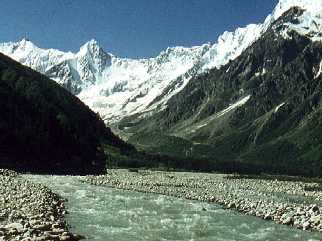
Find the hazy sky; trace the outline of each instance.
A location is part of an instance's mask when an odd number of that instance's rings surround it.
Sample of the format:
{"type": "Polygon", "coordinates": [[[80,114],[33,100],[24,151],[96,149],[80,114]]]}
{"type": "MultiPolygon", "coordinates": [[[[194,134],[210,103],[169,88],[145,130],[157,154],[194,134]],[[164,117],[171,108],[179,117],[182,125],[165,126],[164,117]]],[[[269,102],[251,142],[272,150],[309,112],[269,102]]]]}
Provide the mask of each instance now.
{"type": "Polygon", "coordinates": [[[219,35],[226,30],[233,30],[240,26],[244,26],[249,23],[261,23],[272,10],[279,0],[150,0],[1,0],[0,17],[0,42],[17,41],[25,37],[29,39],[42,48],[56,48],[62,50],[77,51],[81,45],[94,37],[106,51],[124,57],[151,57],[156,55],[162,50],[169,46],[192,46],[215,41],[219,35]]]}

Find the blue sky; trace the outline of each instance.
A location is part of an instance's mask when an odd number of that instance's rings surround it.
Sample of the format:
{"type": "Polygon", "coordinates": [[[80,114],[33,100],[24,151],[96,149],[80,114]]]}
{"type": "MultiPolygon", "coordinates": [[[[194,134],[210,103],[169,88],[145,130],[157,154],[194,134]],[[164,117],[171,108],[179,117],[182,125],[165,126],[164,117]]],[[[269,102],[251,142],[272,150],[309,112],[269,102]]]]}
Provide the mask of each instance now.
{"type": "Polygon", "coordinates": [[[45,48],[55,48],[63,50],[77,51],[81,45],[91,39],[95,38],[105,50],[119,56],[136,58],[156,56],[159,52],[169,46],[192,46],[215,41],[219,35],[226,30],[233,30],[238,27],[251,23],[262,22],[279,0],[150,0],[1,0],[0,17],[0,42],[16,41],[26,37],[39,46],[45,48]]]}

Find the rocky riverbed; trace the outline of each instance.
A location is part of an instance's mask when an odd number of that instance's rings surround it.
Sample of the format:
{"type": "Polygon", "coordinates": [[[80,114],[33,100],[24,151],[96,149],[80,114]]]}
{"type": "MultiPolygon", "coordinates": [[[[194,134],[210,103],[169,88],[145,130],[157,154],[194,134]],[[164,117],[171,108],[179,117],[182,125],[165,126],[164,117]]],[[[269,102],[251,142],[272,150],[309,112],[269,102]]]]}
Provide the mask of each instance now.
{"type": "Polygon", "coordinates": [[[43,241],[47,240],[60,241],[74,241],[79,240],[83,237],[69,233],[66,222],[64,220],[64,216],[66,212],[64,204],[64,200],[45,187],[39,184],[35,184],[25,179],[16,173],[8,170],[0,169],[0,241],[11,241],[15,240],[32,241],[43,241]]]}
{"type": "Polygon", "coordinates": [[[257,179],[237,178],[230,175],[197,173],[171,172],[159,172],[143,171],[131,172],[127,170],[110,170],[107,175],[81,177],[81,181],[96,185],[106,186],[121,189],[130,190],[148,193],[154,193],[207,202],[213,202],[221,205],[226,208],[235,209],[247,215],[252,215],[281,224],[287,225],[291,225],[299,229],[308,230],[312,230],[322,232],[322,193],[317,183],[307,183],[295,181],[261,180],[257,179]]]}

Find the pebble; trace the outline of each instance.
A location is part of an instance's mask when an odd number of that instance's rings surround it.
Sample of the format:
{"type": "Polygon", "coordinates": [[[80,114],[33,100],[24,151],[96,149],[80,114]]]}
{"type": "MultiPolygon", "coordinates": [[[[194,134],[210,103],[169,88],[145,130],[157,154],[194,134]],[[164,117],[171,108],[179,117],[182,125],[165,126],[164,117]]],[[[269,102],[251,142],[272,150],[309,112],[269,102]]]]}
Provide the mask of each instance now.
{"type": "Polygon", "coordinates": [[[318,190],[312,191],[307,191],[322,184],[312,183],[305,183],[298,181],[286,181],[239,178],[233,175],[202,173],[172,172],[168,172],[141,170],[137,172],[133,172],[126,170],[119,169],[117,170],[109,170],[107,175],[79,177],[81,181],[94,185],[106,186],[115,188],[143,192],[147,192],[206,202],[212,202],[220,204],[225,208],[237,210],[247,215],[252,215],[281,224],[290,225],[303,230],[312,230],[322,232],[322,215],[320,215],[322,200],[322,192],[318,190]]]}
{"type": "Polygon", "coordinates": [[[68,230],[64,217],[65,210],[63,205],[64,200],[47,188],[39,184],[35,184],[25,179],[17,173],[13,171],[2,169],[0,169],[0,241],[20,240],[27,241],[58,241],[62,240],[77,241],[85,238],[81,236],[72,234],[68,230]]]}

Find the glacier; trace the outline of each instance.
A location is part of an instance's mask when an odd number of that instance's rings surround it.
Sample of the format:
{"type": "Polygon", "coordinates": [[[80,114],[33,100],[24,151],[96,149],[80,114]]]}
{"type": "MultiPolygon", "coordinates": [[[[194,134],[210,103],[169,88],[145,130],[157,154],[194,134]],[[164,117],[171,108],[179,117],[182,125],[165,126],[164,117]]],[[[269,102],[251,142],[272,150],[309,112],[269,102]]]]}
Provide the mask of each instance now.
{"type": "Polygon", "coordinates": [[[298,23],[286,23],[286,32],[281,33],[286,39],[288,36],[287,31],[295,31],[310,38],[314,41],[322,41],[322,0],[280,0],[271,14],[260,24],[250,24],[243,28],[239,28],[232,32],[224,32],[215,42],[193,47],[169,47],[154,58],[144,59],[131,59],[119,57],[105,51],[96,40],[92,40],[83,45],[77,53],[65,52],[53,49],[42,49],[26,39],[16,42],[0,43],[0,52],[46,75],[76,95],[103,118],[109,124],[114,123],[125,117],[137,114],[142,115],[161,110],[166,106],[169,99],[184,88],[193,76],[209,71],[213,68],[219,68],[237,57],[266,31],[274,21],[293,6],[297,6],[306,10],[298,19],[298,23]]]}

